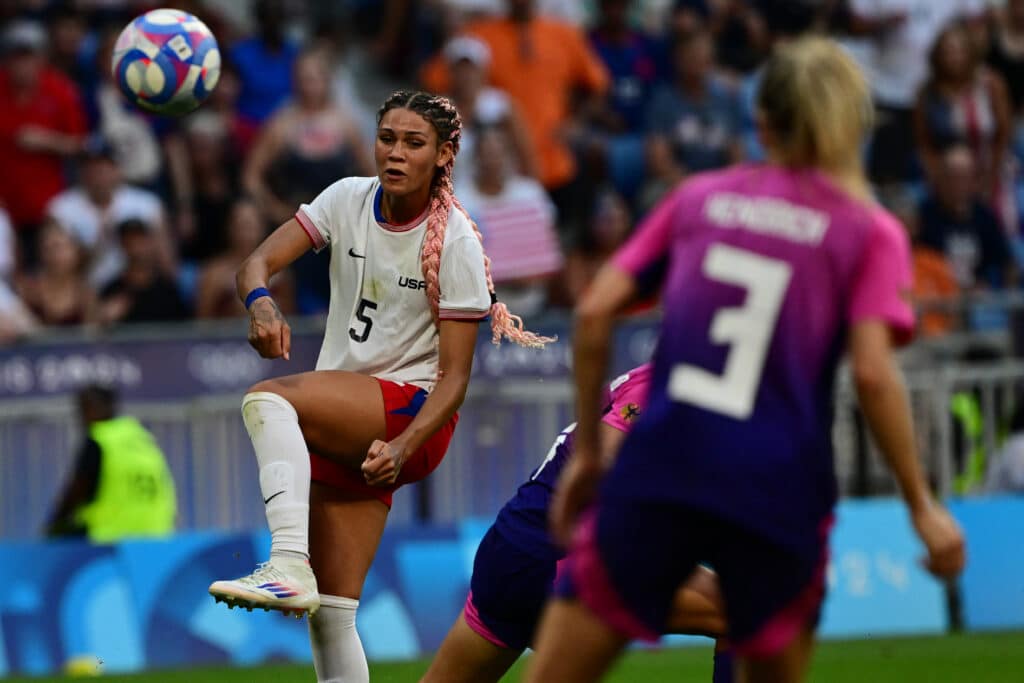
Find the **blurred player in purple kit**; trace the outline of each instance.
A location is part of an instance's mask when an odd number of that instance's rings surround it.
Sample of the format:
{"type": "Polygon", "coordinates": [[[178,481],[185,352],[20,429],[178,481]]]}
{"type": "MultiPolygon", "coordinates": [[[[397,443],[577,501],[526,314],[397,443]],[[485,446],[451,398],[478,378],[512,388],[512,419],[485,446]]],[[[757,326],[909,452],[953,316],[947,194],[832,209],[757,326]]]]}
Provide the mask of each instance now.
{"type": "Polygon", "coordinates": [[[666,624],[676,587],[701,561],[711,565],[718,576],[725,606],[728,636],[738,656],[737,681],[802,681],[823,596],[828,532],[837,495],[831,448],[832,398],[837,365],[846,350],[863,412],[907,503],[914,527],[928,551],[927,567],[940,578],[956,576],[965,561],[962,535],[954,520],[930,495],[918,462],[908,399],[892,348],[912,335],[913,315],[904,295],[910,285],[909,246],[900,224],[873,201],[861,167],[860,146],[872,120],[870,93],[862,74],[841,48],[826,39],[807,38],[780,48],[767,65],[757,101],[768,162],[693,177],[664,200],[620,253],[604,268],[578,307],[574,343],[579,415],[574,456],[564,469],[551,510],[557,537],[569,537],[576,515],[597,497],[596,504],[581,518],[553,601],[542,620],[526,681],[570,683],[597,680],[631,638],[655,639],[666,624]],[[598,438],[600,384],[606,368],[614,316],[642,290],[661,281],[664,312],[647,409],[629,435],[604,481],[598,438]]]}
{"type": "MultiPolygon", "coordinates": [[[[499,681],[526,648],[530,646],[565,550],[553,541],[548,530],[549,509],[556,481],[572,454],[575,425],[570,425],[559,435],[545,459],[505,505],[482,540],[475,557],[471,588],[465,607],[448,634],[421,683],[490,683],[499,681]]],[[[611,463],[624,438],[646,405],[652,366],[642,365],[615,379],[607,389],[599,430],[602,458],[611,463]]],[[[717,583],[712,572],[700,566],[677,591],[665,632],[717,635],[724,631],[717,583]]],[[[716,654],[714,681],[731,681],[729,655],[716,654]]]]}

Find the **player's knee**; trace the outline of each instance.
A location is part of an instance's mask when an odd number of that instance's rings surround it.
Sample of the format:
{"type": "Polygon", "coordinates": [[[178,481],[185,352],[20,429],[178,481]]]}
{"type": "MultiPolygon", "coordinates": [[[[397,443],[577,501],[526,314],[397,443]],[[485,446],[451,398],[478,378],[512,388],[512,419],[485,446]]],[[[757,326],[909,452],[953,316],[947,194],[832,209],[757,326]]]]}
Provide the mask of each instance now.
{"type": "Polygon", "coordinates": [[[279,421],[283,418],[298,421],[298,415],[295,407],[289,399],[272,380],[254,384],[242,399],[242,411],[243,419],[247,427],[251,429],[254,425],[263,423],[268,420],[279,421]]]}
{"type": "Polygon", "coordinates": [[[246,394],[267,393],[274,394],[285,397],[285,393],[284,388],[277,378],[272,378],[263,380],[249,387],[246,394]]]}

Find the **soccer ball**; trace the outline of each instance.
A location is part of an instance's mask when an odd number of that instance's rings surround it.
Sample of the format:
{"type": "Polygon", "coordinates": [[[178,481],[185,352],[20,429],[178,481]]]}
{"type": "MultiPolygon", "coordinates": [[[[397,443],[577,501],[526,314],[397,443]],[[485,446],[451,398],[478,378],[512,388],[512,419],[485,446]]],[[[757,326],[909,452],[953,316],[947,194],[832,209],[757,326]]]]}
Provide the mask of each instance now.
{"type": "Polygon", "coordinates": [[[123,29],[114,47],[112,62],[113,76],[123,94],[129,101],[146,110],[161,114],[179,116],[194,110],[210,95],[219,80],[221,64],[220,52],[215,38],[207,26],[192,14],[172,9],[155,9],[137,17],[123,29]]]}

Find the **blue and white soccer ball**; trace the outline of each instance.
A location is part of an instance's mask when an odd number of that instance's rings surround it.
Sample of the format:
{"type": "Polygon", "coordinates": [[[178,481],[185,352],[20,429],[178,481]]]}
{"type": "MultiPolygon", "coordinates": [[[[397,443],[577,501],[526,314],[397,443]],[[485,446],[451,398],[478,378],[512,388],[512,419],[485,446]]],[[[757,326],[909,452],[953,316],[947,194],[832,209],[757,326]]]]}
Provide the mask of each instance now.
{"type": "Polygon", "coordinates": [[[119,36],[113,51],[112,65],[113,75],[123,94],[129,101],[146,110],[161,114],[177,116],[185,114],[197,108],[213,91],[220,77],[221,59],[216,39],[207,26],[194,15],[174,9],[155,9],[137,17],[125,27],[119,36]]]}

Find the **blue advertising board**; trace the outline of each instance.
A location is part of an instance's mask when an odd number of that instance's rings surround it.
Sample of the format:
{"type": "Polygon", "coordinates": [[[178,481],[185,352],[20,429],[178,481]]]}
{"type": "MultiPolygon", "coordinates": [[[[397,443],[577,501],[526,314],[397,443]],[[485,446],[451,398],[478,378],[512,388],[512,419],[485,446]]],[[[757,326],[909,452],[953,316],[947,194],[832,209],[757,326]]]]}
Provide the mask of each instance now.
{"type": "MultiPolygon", "coordinates": [[[[0,675],[51,673],[82,655],[98,657],[108,673],[207,664],[255,664],[268,661],[310,661],[306,623],[271,613],[230,610],[212,601],[205,591],[211,580],[246,574],[270,550],[267,533],[185,533],[166,541],[135,541],[101,548],[73,541],[0,544],[0,670],[0,675]]],[[[894,500],[844,502],[839,506],[829,577],[829,590],[819,634],[825,638],[940,633],[949,625],[942,587],[918,566],[923,549],[913,535],[903,507],[894,500]]],[[[388,529],[366,583],[359,610],[358,627],[368,657],[374,660],[420,658],[437,647],[459,612],[467,593],[473,555],[489,521],[477,519],[453,525],[395,527],[388,529]]],[[[978,500],[953,506],[968,534],[971,562],[962,584],[969,628],[1024,627],[1024,552],[997,531],[1024,526],[1024,500],[978,500]]],[[[700,642],[693,638],[671,638],[666,644],[700,642]]]]}
{"type": "Polygon", "coordinates": [[[960,581],[964,624],[969,630],[1003,630],[1024,628],[1024,539],[1021,532],[1024,528],[1024,497],[995,497],[985,500],[958,501],[951,504],[951,509],[964,530],[967,541],[968,564],[960,581]]]}
{"type": "Polygon", "coordinates": [[[831,559],[827,574],[828,597],[824,607],[819,632],[822,638],[856,637],[864,634],[883,635],[940,633],[948,629],[948,616],[943,586],[929,575],[920,564],[925,550],[915,536],[904,507],[900,501],[889,499],[842,501],[836,511],[836,522],[831,541],[831,559]]]}

